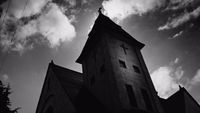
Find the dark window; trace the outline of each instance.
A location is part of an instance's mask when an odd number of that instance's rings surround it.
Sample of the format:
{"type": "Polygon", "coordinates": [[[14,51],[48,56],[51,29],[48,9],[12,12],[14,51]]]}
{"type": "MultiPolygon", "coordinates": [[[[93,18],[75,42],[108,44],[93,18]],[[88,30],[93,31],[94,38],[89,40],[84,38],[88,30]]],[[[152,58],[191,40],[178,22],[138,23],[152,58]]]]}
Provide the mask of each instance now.
{"type": "Polygon", "coordinates": [[[133,64],[133,68],[136,73],[140,73],[140,71],[139,67],[138,67],[134,65],[133,64]]]}
{"type": "Polygon", "coordinates": [[[100,68],[100,72],[102,75],[105,71],[105,68],[104,63],[100,68]]]}
{"type": "Polygon", "coordinates": [[[130,104],[134,107],[137,107],[137,104],[135,96],[131,85],[126,84],[126,86],[125,84],[128,95],[130,104]]]}
{"type": "Polygon", "coordinates": [[[54,110],[52,106],[49,106],[46,111],[45,113],[54,113],[54,110]]]}
{"type": "Polygon", "coordinates": [[[126,55],[127,53],[128,48],[124,46],[126,45],[123,44],[119,46],[123,49],[123,50],[126,55]]]}
{"type": "Polygon", "coordinates": [[[94,74],[91,79],[91,86],[95,83],[95,79],[94,74]]]}
{"type": "Polygon", "coordinates": [[[126,65],[124,61],[120,60],[119,59],[119,63],[120,67],[126,68],[126,65]]]}
{"type": "Polygon", "coordinates": [[[143,89],[141,90],[143,97],[143,98],[145,102],[146,108],[151,111],[153,111],[152,103],[151,103],[148,93],[145,89],[143,89]]]}

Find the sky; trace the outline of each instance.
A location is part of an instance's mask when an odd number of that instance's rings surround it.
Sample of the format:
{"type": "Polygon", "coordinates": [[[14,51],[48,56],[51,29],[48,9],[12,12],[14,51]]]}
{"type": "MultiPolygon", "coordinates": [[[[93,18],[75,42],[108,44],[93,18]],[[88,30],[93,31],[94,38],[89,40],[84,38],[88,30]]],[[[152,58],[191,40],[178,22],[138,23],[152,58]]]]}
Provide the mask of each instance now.
{"type": "Polygon", "coordinates": [[[10,84],[12,91],[10,97],[12,104],[12,108],[22,107],[19,111],[19,113],[34,113],[37,105],[49,62],[53,60],[55,64],[77,71],[81,72],[81,65],[75,63],[88,37],[88,34],[91,29],[98,14],[99,7],[103,7],[102,12],[120,26],[137,40],[145,44],[145,46],[141,51],[155,87],[160,97],[167,98],[179,89],[178,85],[185,87],[192,96],[200,103],[200,48],[200,0],[2,0],[0,3],[0,54],[0,79],[6,84],[10,84]]]}

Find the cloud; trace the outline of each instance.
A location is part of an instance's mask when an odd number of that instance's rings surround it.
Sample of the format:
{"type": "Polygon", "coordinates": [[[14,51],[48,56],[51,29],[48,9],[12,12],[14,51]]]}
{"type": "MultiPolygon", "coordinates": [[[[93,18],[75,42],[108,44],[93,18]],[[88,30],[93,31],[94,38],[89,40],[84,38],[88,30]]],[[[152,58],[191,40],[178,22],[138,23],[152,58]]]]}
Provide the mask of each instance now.
{"type": "Polygon", "coordinates": [[[174,65],[174,64],[178,63],[178,58],[174,60],[173,65],[165,66],[163,66],[157,69],[153,72],[151,73],[151,77],[154,84],[155,88],[157,91],[159,96],[163,98],[167,98],[174,93],[179,89],[178,85],[181,84],[180,82],[183,76],[184,72],[181,66],[175,68],[174,65]]]}
{"type": "Polygon", "coordinates": [[[122,20],[127,17],[134,14],[138,14],[140,15],[144,13],[148,12],[160,7],[164,4],[165,4],[166,0],[104,0],[102,4],[104,9],[105,9],[105,14],[111,18],[113,18],[111,19],[115,18],[119,20],[122,20]]]}
{"type": "Polygon", "coordinates": [[[198,69],[195,76],[192,78],[190,84],[195,85],[200,83],[200,69],[198,69]]]}
{"type": "Polygon", "coordinates": [[[64,0],[68,2],[69,2],[69,3],[72,7],[76,6],[76,0],[64,0]]]}
{"type": "Polygon", "coordinates": [[[7,76],[9,75],[5,74],[3,75],[2,76],[3,80],[6,81],[10,78],[7,76]]]}
{"type": "Polygon", "coordinates": [[[178,58],[177,57],[174,61],[175,65],[176,64],[178,63],[180,59],[178,58]]]}
{"type": "Polygon", "coordinates": [[[14,16],[15,17],[19,19],[19,18],[24,17],[30,16],[38,13],[41,12],[42,8],[51,0],[6,0],[8,1],[1,6],[5,9],[8,7],[8,15],[14,16]]]}
{"type": "Polygon", "coordinates": [[[75,0],[52,0],[52,3],[54,3],[58,5],[61,9],[63,13],[68,12],[68,13],[72,10],[74,10],[74,8],[77,4],[77,1],[75,0]]]}
{"type": "Polygon", "coordinates": [[[88,3],[88,0],[81,0],[81,3],[82,5],[88,3]]]}
{"type": "MultiPolygon", "coordinates": [[[[131,15],[141,15],[144,13],[145,13],[158,9],[162,7],[166,7],[164,11],[169,10],[176,10],[185,8],[195,4],[196,3],[200,1],[196,0],[104,0],[102,4],[103,7],[105,11],[104,12],[106,15],[115,20],[120,21],[130,16],[131,15]]],[[[168,29],[175,28],[187,22],[192,19],[196,19],[200,14],[200,7],[198,7],[191,12],[183,12],[182,10],[182,14],[178,16],[174,17],[171,17],[168,22],[164,25],[159,27],[158,30],[164,30],[168,29]]]]}
{"type": "Polygon", "coordinates": [[[46,37],[46,39],[50,42],[50,46],[53,47],[59,46],[60,42],[69,41],[74,37],[75,37],[76,34],[74,26],[70,23],[70,21],[60,10],[58,6],[54,4],[50,4],[49,8],[50,7],[51,7],[49,11],[36,20],[37,21],[38,29],[41,34],[46,37]]]}
{"type": "MultiPolygon", "coordinates": [[[[199,2],[199,0],[104,0],[102,3],[102,5],[104,9],[104,13],[112,19],[117,21],[117,22],[122,20],[132,15],[141,15],[145,13],[159,9],[163,11],[167,11],[171,10],[174,11],[180,9],[181,9],[182,14],[174,17],[171,17],[171,19],[169,19],[167,23],[159,27],[158,30],[165,30],[178,27],[179,26],[184,24],[192,19],[196,19],[200,14],[200,7],[198,7],[192,11],[190,12],[186,12],[185,8],[190,8],[193,6],[199,2]]],[[[174,14],[174,12],[171,13],[174,14]]]]}
{"type": "Polygon", "coordinates": [[[174,18],[171,19],[173,20],[169,20],[165,25],[159,27],[158,30],[166,30],[178,27],[181,25],[182,25],[187,22],[191,20],[191,19],[195,19],[199,17],[200,13],[200,7],[198,7],[191,12],[186,12],[179,16],[174,18]]]}
{"type": "Polygon", "coordinates": [[[163,98],[167,98],[171,95],[178,90],[178,82],[182,76],[183,75],[183,71],[181,70],[177,70],[174,72],[173,68],[169,67],[165,66],[167,67],[161,67],[154,71],[151,75],[152,80],[154,84],[155,88],[157,91],[159,96],[163,98]]]}
{"type": "Polygon", "coordinates": [[[183,33],[183,31],[181,31],[177,33],[168,39],[173,39],[178,37],[182,35],[183,33]]]}
{"type": "Polygon", "coordinates": [[[189,90],[192,90],[193,87],[196,86],[200,85],[200,69],[198,69],[196,73],[192,78],[188,78],[187,76],[183,76],[185,72],[182,68],[182,66],[177,66],[180,60],[181,59],[177,58],[175,60],[169,63],[169,65],[164,66],[160,67],[151,73],[151,78],[155,87],[156,91],[158,92],[158,96],[159,96],[166,99],[167,98],[177,91],[178,91],[179,87],[177,86],[180,85],[183,87],[184,87],[189,90]]]}
{"type": "Polygon", "coordinates": [[[181,58],[176,57],[178,58],[174,58],[176,59],[172,61],[169,63],[169,66],[173,67],[174,66],[179,63],[180,59],[181,58]]]}
{"type": "Polygon", "coordinates": [[[176,10],[184,8],[188,6],[192,3],[196,2],[197,1],[198,3],[198,0],[170,0],[168,4],[168,5],[165,10],[176,10]]]}
{"type": "MultiPolygon", "coordinates": [[[[1,47],[3,51],[17,51],[22,53],[26,50],[29,50],[33,48],[35,43],[36,44],[42,42],[48,42],[49,47],[55,47],[59,46],[62,42],[69,41],[71,41],[76,35],[75,27],[71,23],[74,22],[75,18],[73,15],[69,15],[68,17],[62,12],[61,7],[54,3],[53,3],[49,0],[29,0],[26,11],[23,14],[18,12],[22,11],[22,6],[25,6],[20,4],[21,1],[23,5],[24,0],[20,0],[19,3],[16,3],[16,6],[10,7],[9,12],[6,16],[5,15],[4,21],[1,25],[0,30],[1,39],[0,40],[0,47],[1,47]]],[[[15,0],[11,0],[11,2],[15,3],[16,1],[15,0]]],[[[72,1],[70,4],[73,5],[72,1]]],[[[73,0],[68,0],[71,1],[73,0]]],[[[5,8],[4,11],[5,13],[5,8]]]]}
{"type": "Polygon", "coordinates": [[[9,77],[7,74],[3,74],[2,76],[1,74],[1,80],[3,83],[7,83],[10,82],[9,77]]]}

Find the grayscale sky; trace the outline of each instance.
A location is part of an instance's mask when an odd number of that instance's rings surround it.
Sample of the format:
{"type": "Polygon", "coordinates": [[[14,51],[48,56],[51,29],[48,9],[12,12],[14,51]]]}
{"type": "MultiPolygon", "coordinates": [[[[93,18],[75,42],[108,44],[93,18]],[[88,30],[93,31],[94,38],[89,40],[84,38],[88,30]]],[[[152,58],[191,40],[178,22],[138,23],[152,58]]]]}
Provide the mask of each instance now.
{"type": "Polygon", "coordinates": [[[16,107],[23,107],[19,111],[19,113],[34,113],[36,109],[37,104],[46,73],[49,62],[53,59],[55,64],[81,72],[81,66],[75,63],[76,58],[78,57],[87,39],[87,35],[91,29],[94,22],[98,15],[98,8],[103,6],[103,13],[108,16],[136,39],[146,45],[142,50],[142,52],[156,89],[160,97],[167,98],[179,89],[178,85],[184,86],[195,99],[200,103],[200,49],[200,0],[5,0],[0,6],[0,14],[1,18],[0,23],[0,79],[5,83],[10,83],[13,92],[10,96],[13,108],[16,107]]]}

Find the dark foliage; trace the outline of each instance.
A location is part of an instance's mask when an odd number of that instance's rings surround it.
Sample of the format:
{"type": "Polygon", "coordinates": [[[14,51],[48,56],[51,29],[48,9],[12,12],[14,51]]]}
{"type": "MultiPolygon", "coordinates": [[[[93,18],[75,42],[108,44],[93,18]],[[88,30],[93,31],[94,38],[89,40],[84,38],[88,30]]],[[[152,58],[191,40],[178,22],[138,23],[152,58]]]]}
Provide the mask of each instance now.
{"type": "Polygon", "coordinates": [[[10,86],[9,85],[5,86],[2,82],[1,80],[0,83],[0,113],[17,113],[17,111],[19,108],[14,109],[16,110],[11,110],[10,108],[11,104],[10,100],[8,96],[10,95],[8,94],[11,94],[10,90],[10,86]]]}
{"type": "Polygon", "coordinates": [[[0,5],[7,1],[8,0],[0,0],[0,5]]]}

